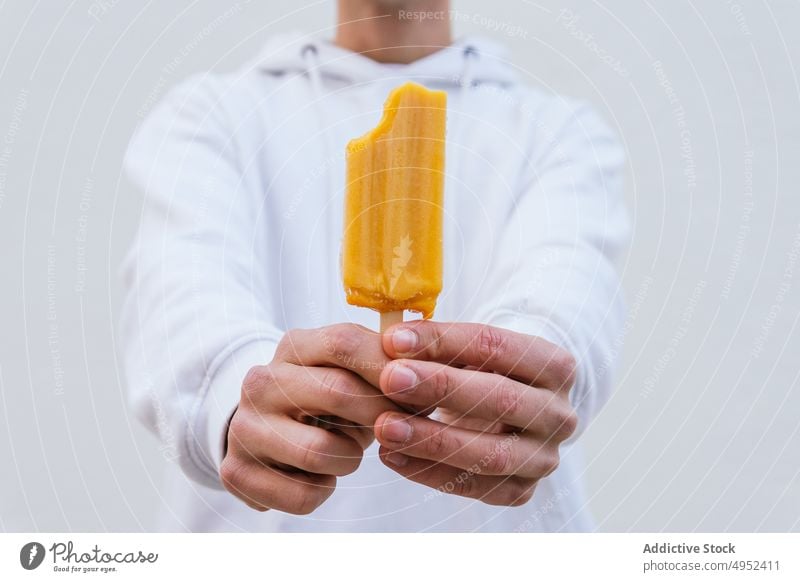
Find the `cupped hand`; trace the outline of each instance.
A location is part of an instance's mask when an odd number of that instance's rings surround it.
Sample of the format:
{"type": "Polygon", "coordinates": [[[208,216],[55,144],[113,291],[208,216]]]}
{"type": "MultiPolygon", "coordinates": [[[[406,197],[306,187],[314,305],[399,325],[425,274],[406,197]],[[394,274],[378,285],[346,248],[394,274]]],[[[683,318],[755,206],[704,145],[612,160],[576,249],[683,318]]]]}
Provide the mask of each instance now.
{"type": "Polygon", "coordinates": [[[243,382],[239,405],[230,422],[227,441],[227,451],[220,468],[221,479],[226,489],[256,510],[276,509],[295,514],[308,514],[325,501],[334,491],[337,477],[352,473],[359,467],[365,449],[374,439],[375,420],[387,411],[402,410],[376,388],[382,369],[389,361],[381,346],[379,335],[363,327],[349,324],[341,324],[313,330],[293,330],[284,335],[270,364],[251,368],[243,382]]]}
{"type": "Polygon", "coordinates": [[[406,478],[444,492],[479,499],[489,504],[515,506],[527,502],[532,496],[538,481],[553,472],[559,464],[559,445],[576,430],[577,416],[569,402],[569,391],[575,379],[575,360],[571,354],[544,339],[482,324],[421,322],[396,325],[383,335],[383,349],[394,360],[387,364],[379,378],[379,386],[384,394],[400,405],[420,409],[439,408],[431,418],[394,411],[383,413],[376,420],[375,433],[381,445],[380,455],[385,464],[406,478]]]}

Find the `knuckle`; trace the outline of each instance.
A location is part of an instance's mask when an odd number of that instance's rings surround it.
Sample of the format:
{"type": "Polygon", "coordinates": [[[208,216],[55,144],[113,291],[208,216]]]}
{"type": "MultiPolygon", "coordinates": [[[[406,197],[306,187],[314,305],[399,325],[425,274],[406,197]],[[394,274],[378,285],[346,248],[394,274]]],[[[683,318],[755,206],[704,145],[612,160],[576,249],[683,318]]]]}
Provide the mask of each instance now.
{"type": "Polygon", "coordinates": [[[512,456],[510,447],[506,446],[503,443],[499,443],[494,449],[491,454],[486,459],[486,470],[489,474],[498,475],[506,475],[511,474],[511,470],[512,456]]]}
{"type": "Polygon", "coordinates": [[[244,378],[242,384],[242,391],[243,395],[251,399],[261,393],[271,380],[271,375],[267,366],[259,365],[250,368],[244,378]]]}
{"type": "Polygon", "coordinates": [[[422,349],[427,356],[432,359],[439,359],[445,352],[445,342],[443,330],[437,325],[430,325],[423,327],[421,326],[417,333],[424,331],[427,333],[420,333],[420,344],[422,349]]]}
{"type": "Polygon", "coordinates": [[[555,415],[556,428],[555,433],[556,437],[561,440],[565,440],[574,434],[578,426],[578,416],[575,410],[569,406],[565,406],[557,409],[555,415]]]}
{"type": "Polygon", "coordinates": [[[560,456],[556,451],[555,453],[547,457],[544,463],[544,472],[543,476],[547,476],[551,474],[557,470],[560,464],[560,456]]]}
{"type": "Polygon", "coordinates": [[[362,336],[357,325],[351,324],[337,324],[327,328],[327,333],[331,352],[335,357],[340,358],[356,352],[362,340],[362,336]]]}
{"type": "Polygon", "coordinates": [[[429,376],[429,380],[433,399],[432,405],[440,406],[441,404],[453,390],[452,380],[446,369],[442,369],[429,376]]]}
{"type": "Polygon", "coordinates": [[[289,504],[289,512],[298,515],[309,515],[321,505],[327,497],[319,488],[312,485],[305,485],[297,489],[289,504]]]}
{"type": "Polygon", "coordinates": [[[289,329],[283,336],[277,346],[277,353],[281,355],[284,358],[294,353],[296,349],[295,347],[298,343],[300,330],[296,329],[289,329]]]}
{"type": "Polygon", "coordinates": [[[497,419],[504,418],[516,417],[520,411],[523,394],[512,386],[503,382],[498,382],[492,392],[494,409],[492,412],[497,419]]]}
{"type": "Polygon", "coordinates": [[[232,457],[228,456],[222,461],[220,468],[220,478],[224,487],[230,492],[238,496],[242,494],[244,481],[244,474],[247,469],[246,465],[232,457]]]}
{"type": "Polygon", "coordinates": [[[574,384],[577,370],[577,363],[575,357],[566,350],[560,349],[551,357],[550,366],[552,369],[556,384],[559,389],[565,388],[568,389],[574,384]]]}
{"type": "Polygon", "coordinates": [[[317,473],[321,472],[324,465],[324,460],[323,455],[316,449],[317,445],[313,443],[300,448],[300,453],[301,457],[299,465],[305,470],[313,473],[317,473]]]}
{"type": "Polygon", "coordinates": [[[449,443],[450,439],[446,436],[444,428],[433,432],[425,439],[424,444],[425,449],[429,455],[435,459],[438,459],[444,456],[448,453],[449,443]]]}
{"type": "Polygon", "coordinates": [[[577,431],[579,423],[579,418],[577,413],[574,409],[570,409],[563,424],[566,437],[567,438],[573,435],[577,431]]]}
{"type": "Polygon", "coordinates": [[[228,450],[230,451],[237,445],[246,440],[249,429],[248,423],[241,409],[236,410],[229,423],[227,432],[228,450]]]}
{"type": "Polygon", "coordinates": [[[483,326],[476,339],[476,350],[481,360],[485,362],[491,362],[495,361],[501,357],[505,351],[506,343],[504,334],[497,328],[490,326],[483,326]]]}
{"type": "Polygon", "coordinates": [[[327,464],[328,454],[328,444],[324,436],[314,436],[302,449],[302,466],[308,471],[314,473],[323,473],[327,464]]]}
{"type": "Polygon", "coordinates": [[[507,505],[511,507],[518,507],[526,504],[532,499],[535,487],[526,482],[519,482],[509,486],[508,492],[507,505]]]}
{"type": "Polygon", "coordinates": [[[333,408],[342,409],[354,405],[355,396],[348,373],[340,369],[333,368],[326,370],[322,378],[322,387],[328,404],[333,408]]]}
{"type": "Polygon", "coordinates": [[[319,504],[316,501],[315,497],[303,490],[301,492],[295,495],[288,505],[287,510],[290,513],[297,515],[307,515],[313,512],[319,504]]]}
{"type": "Polygon", "coordinates": [[[537,457],[533,471],[537,479],[540,479],[546,477],[556,471],[560,463],[560,457],[557,450],[550,452],[543,449],[537,456],[537,457]]]}

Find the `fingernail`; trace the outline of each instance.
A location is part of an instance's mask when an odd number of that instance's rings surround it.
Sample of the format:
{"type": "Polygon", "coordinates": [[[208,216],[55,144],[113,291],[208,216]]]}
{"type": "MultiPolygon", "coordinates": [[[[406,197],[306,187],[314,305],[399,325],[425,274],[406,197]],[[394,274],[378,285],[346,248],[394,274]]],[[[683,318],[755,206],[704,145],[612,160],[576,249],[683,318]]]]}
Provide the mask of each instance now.
{"type": "Polygon", "coordinates": [[[411,437],[412,433],[412,428],[410,424],[406,422],[405,418],[399,415],[390,415],[383,426],[382,433],[383,439],[400,444],[406,443],[411,437]]]}
{"type": "Polygon", "coordinates": [[[399,453],[393,453],[388,454],[384,457],[386,461],[393,465],[400,467],[405,466],[408,462],[408,457],[399,453]]]}
{"type": "Polygon", "coordinates": [[[388,390],[393,393],[408,392],[414,389],[418,381],[417,376],[413,370],[403,365],[393,365],[390,371],[388,381],[388,390]]]}
{"type": "Polygon", "coordinates": [[[418,343],[418,338],[416,332],[406,328],[395,331],[392,335],[392,344],[395,350],[400,353],[406,353],[415,349],[418,343]]]}

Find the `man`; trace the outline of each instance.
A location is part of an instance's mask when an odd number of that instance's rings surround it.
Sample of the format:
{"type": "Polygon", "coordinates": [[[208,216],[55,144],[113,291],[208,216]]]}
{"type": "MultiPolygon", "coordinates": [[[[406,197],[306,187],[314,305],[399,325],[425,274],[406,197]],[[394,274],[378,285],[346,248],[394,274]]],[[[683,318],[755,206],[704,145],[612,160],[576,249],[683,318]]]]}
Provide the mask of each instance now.
{"type": "Polygon", "coordinates": [[[173,473],[161,526],[165,529],[283,531],[564,531],[591,529],[581,482],[583,470],[574,440],[608,398],[615,343],[623,316],[613,260],[625,241],[627,226],[621,195],[623,152],[609,130],[587,106],[523,86],[499,47],[478,38],[452,42],[447,0],[340,0],[334,41],[293,34],[271,40],[258,57],[232,74],[196,76],[176,88],[139,128],[126,157],[127,172],[146,196],[140,230],[123,270],[129,290],[122,319],[126,368],[136,409],[183,471],[173,473]],[[339,273],[339,243],[342,231],[345,144],[377,124],[388,91],[408,80],[449,92],[445,224],[445,279],[434,322],[408,322],[377,335],[377,314],[346,305],[339,273]]]}

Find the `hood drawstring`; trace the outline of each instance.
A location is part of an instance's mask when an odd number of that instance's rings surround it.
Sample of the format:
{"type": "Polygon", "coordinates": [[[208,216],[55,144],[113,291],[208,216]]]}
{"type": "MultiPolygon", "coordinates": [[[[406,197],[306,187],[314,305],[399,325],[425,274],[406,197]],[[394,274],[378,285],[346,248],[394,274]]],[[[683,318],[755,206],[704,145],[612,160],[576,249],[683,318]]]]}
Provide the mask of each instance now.
{"type": "Polygon", "coordinates": [[[305,71],[309,77],[312,90],[315,98],[321,98],[322,92],[321,77],[319,71],[318,49],[314,44],[310,43],[303,46],[301,50],[301,55],[305,64],[305,71]]]}
{"type": "Polygon", "coordinates": [[[478,57],[478,50],[473,46],[469,45],[464,48],[463,54],[464,65],[460,79],[460,84],[462,88],[470,89],[474,84],[473,69],[474,62],[478,57]]]}

